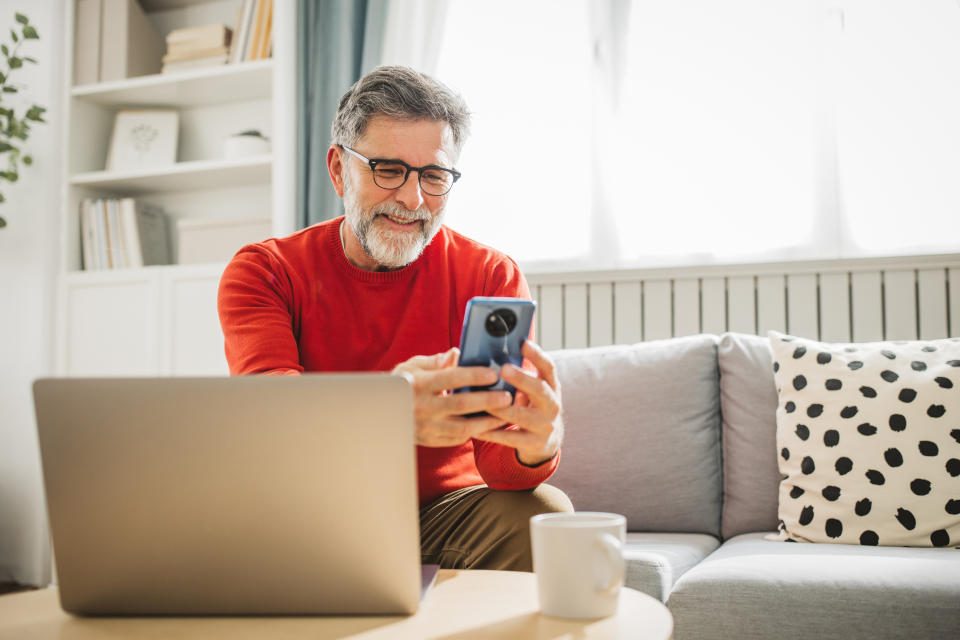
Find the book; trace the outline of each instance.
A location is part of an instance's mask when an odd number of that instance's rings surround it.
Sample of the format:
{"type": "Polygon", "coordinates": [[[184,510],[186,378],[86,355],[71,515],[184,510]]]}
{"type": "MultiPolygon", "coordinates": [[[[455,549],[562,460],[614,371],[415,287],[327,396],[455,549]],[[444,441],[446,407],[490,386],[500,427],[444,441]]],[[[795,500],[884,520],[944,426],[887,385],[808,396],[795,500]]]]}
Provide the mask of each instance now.
{"type": "Polygon", "coordinates": [[[100,82],[120,80],[130,77],[159,73],[161,65],[161,58],[164,53],[164,42],[151,23],[136,0],[102,0],[100,75],[100,82]]]}
{"type": "Polygon", "coordinates": [[[80,85],[99,82],[100,75],[101,22],[102,0],[77,0],[75,24],[76,28],[75,38],[74,75],[74,85],[80,85]]]}
{"type": "Polygon", "coordinates": [[[161,70],[162,73],[170,73],[210,67],[220,66],[226,64],[228,58],[227,54],[216,56],[195,59],[170,62],[164,64],[161,70]]]}
{"type": "Polygon", "coordinates": [[[127,267],[122,232],[120,226],[120,218],[116,200],[111,199],[104,201],[106,221],[108,255],[111,268],[117,269],[127,267]]]}
{"type": "Polygon", "coordinates": [[[256,53],[259,49],[264,23],[264,11],[267,0],[256,0],[256,12],[252,28],[252,36],[244,54],[244,60],[254,60],[256,53]]]}
{"type": "Polygon", "coordinates": [[[201,49],[180,53],[173,53],[169,52],[162,59],[163,63],[177,62],[187,60],[199,59],[216,56],[225,56],[230,52],[227,47],[222,46],[210,48],[201,49]]]}
{"type": "Polygon", "coordinates": [[[255,5],[256,0],[244,0],[238,20],[237,26],[235,30],[236,36],[232,39],[230,57],[230,63],[236,63],[244,61],[243,57],[250,35],[251,22],[253,18],[255,5]]]}
{"type": "Polygon", "coordinates": [[[272,40],[272,26],[273,0],[267,0],[267,4],[264,31],[261,44],[256,59],[265,59],[269,57],[272,40]]]}
{"type": "Polygon", "coordinates": [[[94,215],[94,203],[92,199],[87,198],[82,201],[80,207],[81,251],[84,270],[95,270],[100,268],[97,254],[95,220],[94,215]]]}
{"type": "Polygon", "coordinates": [[[138,202],[132,198],[123,198],[117,202],[125,236],[126,256],[129,266],[134,267],[162,264],[167,264],[171,262],[168,224],[166,215],[161,209],[138,202]]]}
{"type": "Polygon", "coordinates": [[[183,45],[201,48],[205,48],[229,45],[233,31],[232,29],[223,24],[210,24],[198,26],[171,30],[166,37],[166,41],[168,48],[173,45],[183,45]]]}

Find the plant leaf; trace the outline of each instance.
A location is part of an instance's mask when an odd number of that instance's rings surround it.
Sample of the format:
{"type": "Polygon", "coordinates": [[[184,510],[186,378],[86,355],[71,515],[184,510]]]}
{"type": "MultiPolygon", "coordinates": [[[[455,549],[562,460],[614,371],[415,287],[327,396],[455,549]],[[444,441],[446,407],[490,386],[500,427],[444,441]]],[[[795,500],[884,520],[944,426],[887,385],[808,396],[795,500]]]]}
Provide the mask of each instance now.
{"type": "Polygon", "coordinates": [[[16,14],[15,12],[15,17],[16,21],[26,26],[29,22],[28,18],[24,15],[18,12],[16,14]]]}
{"type": "Polygon", "coordinates": [[[4,218],[2,217],[0,217],[0,228],[2,228],[6,226],[7,224],[4,218]]]}
{"type": "Polygon", "coordinates": [[[25,115],[25,119],[39,121],[43,112],[43,108],[35,105],[30,107],[25,115]]]}
{"type": "Polygon", "coordinates": [[[22,160],[25,165],[29,166],[33,164],[33,160],[32,156],[26,155],[27,156],[23,156],[22,160]]]}
{"type": "Polygon", "coordinates": [[[2,52],[4,56],[8,56],[9,54],[9,49],[6,44],[2,44],[1,46],[0,44],[0,52],[2,52]]]}
{"type": "Polygon", "coordinates": [[[23,59],[26,61],[28,61],[34,64],[38,64],[38,60],[32,57],[25,56],[23,59]]]}
{"type": "Polygon", "coordinates": [[[11,69],[21,68],[23,66],[23,62],[21,58],[15,56],[8,58],[8,63],[11,69]]]}
{"type": "Polygon", "coordinates": [[[11,29],[10,34],[12,39],[14,43],[17,43],[19,40],[15,32],[11,29]]]}
{"type": "Polygon", "coordinates": [[[16,87],[8,86],[3,86],[1,90],[5,93],[17,93],[18,89],[16,87]]]}
{"type": "Polygon", "coordinates": [[[39,39],[39,35],[38,35],[36,30],[33,26],[24,26],[22,31],[24,39],[39,39]]]}
{"type": "Polygon", "coordinates": [[[6,152],[11,150],[15,148],[14,146],[6,142],[0,142],[0,153],[6,152]]]}

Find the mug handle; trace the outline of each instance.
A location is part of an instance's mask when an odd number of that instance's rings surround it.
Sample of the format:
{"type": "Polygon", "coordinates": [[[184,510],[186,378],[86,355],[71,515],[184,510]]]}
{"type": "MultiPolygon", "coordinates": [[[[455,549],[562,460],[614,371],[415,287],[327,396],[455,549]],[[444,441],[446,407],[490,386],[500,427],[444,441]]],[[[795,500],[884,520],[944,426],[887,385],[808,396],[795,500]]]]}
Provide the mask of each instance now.
{"type": "Polygon", "coordinates": [[[616,537],[609,533],[602,533],[596,540],[607,559],[610,567],[612,577],[610,583],[597,588],[603,595],[614,595],[623,586],[625,579],[625,565],[622,553],[622,548],[621,541],[616,537]]]}

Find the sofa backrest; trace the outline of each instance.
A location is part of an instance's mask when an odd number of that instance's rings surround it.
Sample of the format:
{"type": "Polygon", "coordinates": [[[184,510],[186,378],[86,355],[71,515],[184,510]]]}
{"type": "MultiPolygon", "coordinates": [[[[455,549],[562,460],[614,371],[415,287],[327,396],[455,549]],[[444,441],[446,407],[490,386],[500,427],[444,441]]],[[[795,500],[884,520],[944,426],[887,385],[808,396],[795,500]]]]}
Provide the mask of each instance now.
{"type": "Polygon", "coordinates": [[[721,479],[720,408],[716,335],[700,335],[628,345],[552,352],[562,389],[566,432],[560,466],[549,482],[567,492],[577,510],[610,511],[624,514],[628,520],[628,530],[720,534],[722,483],[721,479]]]}
{"type": "Polygon", "coordinates": [[[718,362],[720,374],[720,401],[722,420],[723,481],[723,501],[721,532],[723,540],[745,532],[774,531],[777,527],[778,489],[781,477],[777,465],[776,424],[777,395],[773,374],[773,358],[766,338],[754,335],[727,333],[720,337],[718,348],[718,362]]]}

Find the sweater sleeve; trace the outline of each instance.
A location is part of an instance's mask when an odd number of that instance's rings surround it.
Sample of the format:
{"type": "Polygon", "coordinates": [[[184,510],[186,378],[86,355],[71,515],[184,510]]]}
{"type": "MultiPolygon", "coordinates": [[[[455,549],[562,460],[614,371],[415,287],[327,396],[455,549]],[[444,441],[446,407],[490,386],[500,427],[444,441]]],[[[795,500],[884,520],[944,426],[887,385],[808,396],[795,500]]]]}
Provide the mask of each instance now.
{"type": "MultiPolygon", "coordinates": [[[[476,466],[485,483],[493,490],[520,490],[533,488],[546,481],[554,472],[559,464],[560,451],[550,459],[535,466],[524,465],[519,461],[514,448],[496,443],[474,440],[474,453],[476,466]]],[[[509,258],[505,258],[492,269],[484,286],[484,296],[518,297],[531,300],[529,287],[518,266],[509,258]]],[[[525,361],[523,368],[533,370],[532,365],[525,361]]],[[[530,339],[534,339],[534,331],[531,326],[530,339]]],[[[512,424],[506,429],[517,429],[512,424]]]]}
{"type": "Polygon", "coordinates": [[[225,341],[225,353],[231,375],[261,373],[280,375],[298,375],[304,371],[300,363],[293,316],[293,288],[280,263],[273,255],[261,247],[249,246],[241,250],[227,266],[221,278],[218,293],[218,310],[225,341]]]}

